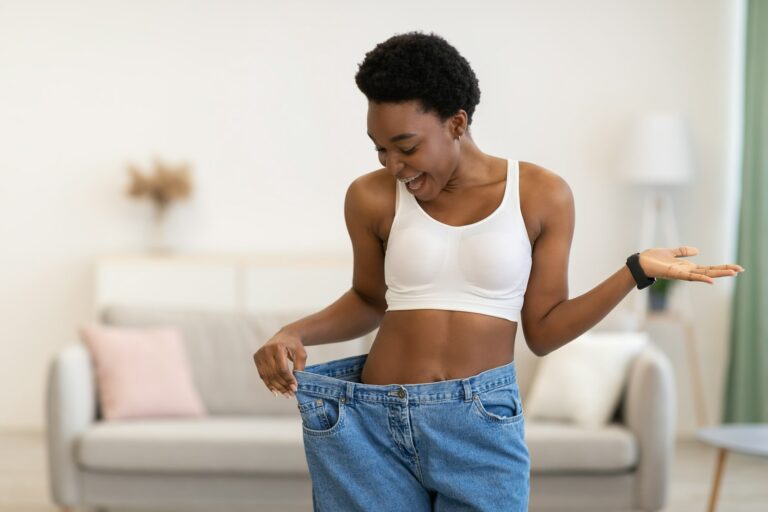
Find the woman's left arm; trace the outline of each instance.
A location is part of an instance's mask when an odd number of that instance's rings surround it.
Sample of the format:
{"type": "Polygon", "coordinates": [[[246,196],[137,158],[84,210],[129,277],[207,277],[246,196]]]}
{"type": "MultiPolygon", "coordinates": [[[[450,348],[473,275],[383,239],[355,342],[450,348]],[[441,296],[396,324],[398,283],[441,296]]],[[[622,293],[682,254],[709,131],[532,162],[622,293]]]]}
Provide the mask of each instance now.
{"type": "MultiPolygon", "coordinates": [[[[628,266],[624,264],[609,277],[593,289],[575,298],[568,299],[568,261],[575,223],[575,211],[573,197],[570,188],[562,178],[553,173],[547,173],[540,188],[547,203],[540,216],[541,228],[533,246],[531,271],[521,313],[522,327],[527,344],[536,355],[543,356],[575,339],[598,323],[637,285],[628,266]]],[[[741,266],[730,264],[703,266],[680,258],[697,255],[698,251],[695,247],[683,246],[675,248],[651,248],[640,253],[640,266],[648,277],[706,282],[713,284],[716,277],[731,276],[744,270],[741,266]]]]}

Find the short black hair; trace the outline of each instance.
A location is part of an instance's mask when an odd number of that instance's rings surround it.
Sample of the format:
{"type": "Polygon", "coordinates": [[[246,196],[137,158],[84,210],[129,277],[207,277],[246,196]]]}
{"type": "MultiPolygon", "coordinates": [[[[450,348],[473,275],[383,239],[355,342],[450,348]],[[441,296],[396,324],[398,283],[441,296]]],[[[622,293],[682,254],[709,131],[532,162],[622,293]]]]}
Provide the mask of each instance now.
{"type": "Polygon", "coordinates": [[[418,100],[425,112],[434,112],[443,122],[452,116],[460,109],[466,110],[469,125],[476,106],[480,101],[480,91],[476,75],[465,58],[441,36],[433,33],[425,34],[419,30],[395,35],[376,45],[374,49],[366,53],[355,76],[355,83],[368,100],[377,103],[418,100]]]}

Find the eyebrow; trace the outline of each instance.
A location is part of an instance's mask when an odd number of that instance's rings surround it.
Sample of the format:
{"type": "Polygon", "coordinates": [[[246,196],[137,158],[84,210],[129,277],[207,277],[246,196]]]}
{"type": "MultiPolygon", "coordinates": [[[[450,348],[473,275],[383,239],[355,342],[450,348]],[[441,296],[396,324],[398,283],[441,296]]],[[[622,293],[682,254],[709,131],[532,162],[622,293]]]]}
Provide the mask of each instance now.
{"type": "MultiPolygon", "coordinates": [[[[412,137],[418,135],[415,133],[403,133],[390,138],[390,142],[395,142],[412,137]]],[[[373,140],[373,138],[370,133],[367,133],[369,137],[373,140]]]]}

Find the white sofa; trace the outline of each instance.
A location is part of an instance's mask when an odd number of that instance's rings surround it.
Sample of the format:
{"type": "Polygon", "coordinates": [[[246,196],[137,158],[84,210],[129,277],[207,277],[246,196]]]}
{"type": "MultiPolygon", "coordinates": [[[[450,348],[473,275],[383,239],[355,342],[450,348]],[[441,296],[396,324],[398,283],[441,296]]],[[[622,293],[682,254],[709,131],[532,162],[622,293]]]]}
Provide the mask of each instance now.
{"type": "MultiPolygon", "coordinates": [[[[301,423],[294,399],[273,396],[261,382],[251,355],[282,326],[311,312],[305,311],[263,315],[121,306],[112,306],[101,311],[101,321],[115,326],[174,325],[182,328],[196,386],[211,415],[203,419],[166,419],[102,422],[91,360],[82,342],[67,345],[51,362],[48,375],[46,411],[51,500],[64,509],[80,510],[145,507],[155,510],[273,510],[288,511],[311,510],[311,485],[303,449],[301,423]]],[[[562,424],[526,421],[526,438],[532,461],[530,510],[659,510],[665,505],[674,437],[674,388],[671,368],[664,354],[651,344],[631,365],[626,386],[612,423],[596,431],[562,424]]],[[[307,365],[367,352],[377,331],[356,340],[309,347],[307,365]]],[[[516,362],[524,412],[526,395],[540,359],[531,353],[520,334],[516,346],[516,362]]]]}

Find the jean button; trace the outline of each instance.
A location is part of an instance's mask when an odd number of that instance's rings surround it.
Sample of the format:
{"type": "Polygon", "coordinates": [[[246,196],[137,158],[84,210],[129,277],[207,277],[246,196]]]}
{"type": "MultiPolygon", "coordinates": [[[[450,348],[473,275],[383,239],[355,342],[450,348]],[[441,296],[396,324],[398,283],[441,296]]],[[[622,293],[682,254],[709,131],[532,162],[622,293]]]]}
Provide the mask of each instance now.
{"type": "Polygon", "coordinates": [[[405,396],[405,391],[401,389],[400,389],[398,393],[398,395],[400,398],[404,398],[405,396]]]}

